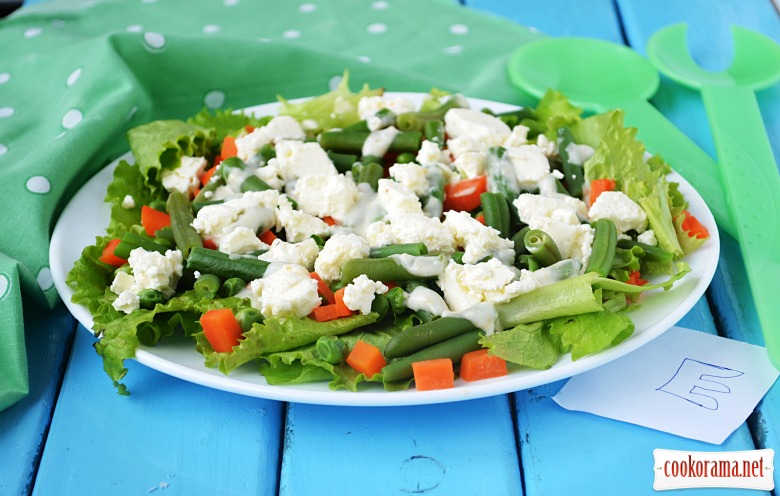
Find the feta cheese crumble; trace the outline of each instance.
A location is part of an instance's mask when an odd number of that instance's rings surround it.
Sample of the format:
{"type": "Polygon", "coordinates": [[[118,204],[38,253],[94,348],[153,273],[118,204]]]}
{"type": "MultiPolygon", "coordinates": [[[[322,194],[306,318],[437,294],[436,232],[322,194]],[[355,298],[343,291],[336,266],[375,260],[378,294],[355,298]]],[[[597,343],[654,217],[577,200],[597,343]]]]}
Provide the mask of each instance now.
{"type": "Polygon", "coordinates": [[[293,316],[302,318],[310,314],[313,309],[321,305],[321,301],[317,289],[318,282],[311,278],[306,268],[296,264],[285,264],[268,276],[254,280],[250,284],[252,295],[251,299],[253,307],[258,309],[266,318],[293,316]]]}
{"type": "Polygon", "coordinates": [[[176,191],[186,195],[192,193],[200,184],[200,178],[207,164],[205,157],[198,157],[182,156],[179,167],[169,170],[163,170],[161,177],[162,184],[165,189],[170,192],[176,191]]]}
{"type": "Polygon", "coordinates": [[[647,228],[647,216],[643,209],[624,193],[619,191],[605,191],[600,194],[594,203],[590,208],[589,215],[593,221],[601,219],[608,219],[614,222],[619,234],[623,234],[630,230],[634,230],[638,233],[642,233],[647,228]]]}
{"type": "Polygon", "coordinates": [[[316,272],[326,281],[335,281],[341,278],[341,268],[343,264],[352,259],[367,258],[370,252],[370,247],[365,239],[355,234],[336,234],[328,239],[316,259],[314,267],[316,272]]]}
{"type": "Polygon", "coordinates": [[[371,305],[376,295],[383,294],[388,291],[388,287],[382,283],[371,280],[365,274],[361,274],[345,287],[343,299],[345,305],[352,311],[358,311],[363,315],[368,315],[371,311],[371,305]]]}

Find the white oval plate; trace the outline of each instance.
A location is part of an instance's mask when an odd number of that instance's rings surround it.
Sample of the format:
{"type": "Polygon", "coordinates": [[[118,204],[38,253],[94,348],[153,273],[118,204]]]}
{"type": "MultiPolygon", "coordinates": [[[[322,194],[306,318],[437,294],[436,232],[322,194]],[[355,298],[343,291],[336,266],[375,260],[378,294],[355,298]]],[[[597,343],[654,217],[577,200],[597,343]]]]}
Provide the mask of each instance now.
{"type": "MultiPolygon", "coordinates": [[[[414,389],[394,392],[385,392],[379,384],[364,384],[360,392],[330,391],[326,382],[286,386],[270,386],[250,363],[226,376],[217,370],[204,367],[203,357],[196,351],[193,340],[180,339],[164,342],[155,347],[140,346],[135,357],[138,362],[169,375],[209,387],[245,395],[291,402],[348,406],[390,406],[427,404],[466,400],[513,392],[560,380],[586,371],[616,359],[640,347],[669,329],[689,311],[704,293],[715,272],[719,256],[719,235],[713,216],[698,193],[679,174],[671,173],[668,180],[680,183],[680,189],[690,204],[689,209],[709,230],[711,237],[701,248],[684,259],[694,269],[669,291],[656,290],[643,294],[641,307],[629,313],[637,329],[632,336],[615,347],[573,362],[569,354],[561,356],[553,367],[542,371],[527,369],[515,371],[504,377],[472,382],[457,380],[453,389],[419,392],[414,389]]],[[[92,317],[85,307],[70,302],[73,291],[65,283],[66,275],[85,247],[93,243],[96,237],[104,234],[110,215],[110,208],[103,200],[115,166],[121,158],[132,162],[132,155],[128,153],[102,170],[86,183],[65,208],[53,232],[50,250],[50,265],[56,288],[66,305],[79,322],[90,330],[92,326],[92,317]]],[[[517,106],[477,99],[469,99],[473,109],[489,108],[497,112],[512,110],[517,106]]],[[[274,114],[279,110],[278,102],[247,108],[246,112],[259,116],[274,114]]],[[[419,105],[424,95],[416,93],[386,93],[405,96],[419,105]]],[[[110,388],[110,381],[106,376],[106,385],[110,388]]]]}

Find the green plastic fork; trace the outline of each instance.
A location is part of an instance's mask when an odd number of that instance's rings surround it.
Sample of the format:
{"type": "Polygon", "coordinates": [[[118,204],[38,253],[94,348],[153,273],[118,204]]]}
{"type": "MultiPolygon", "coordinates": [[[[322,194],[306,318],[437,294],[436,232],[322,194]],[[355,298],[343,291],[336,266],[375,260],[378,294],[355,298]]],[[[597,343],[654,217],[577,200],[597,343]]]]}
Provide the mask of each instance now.
{"type": "Polygon", "coordinates": [[[737,228],[739,241],[768,354],[776,368],[780,369],[780,300],[777,287],[780,276],[780,178],[754,92],[775,84],[780,78],[780,45],[769,38],[744,28],[732,27],[734,54],[732,65],[722,72],[705,71],[691,57],[687,43],[687,26],[683,23],[664,28],[653,35],[648,44],[648,57],[661,72],[681,84],[701,91],[720,164],[720,171],[732,216],[737,228]]]}

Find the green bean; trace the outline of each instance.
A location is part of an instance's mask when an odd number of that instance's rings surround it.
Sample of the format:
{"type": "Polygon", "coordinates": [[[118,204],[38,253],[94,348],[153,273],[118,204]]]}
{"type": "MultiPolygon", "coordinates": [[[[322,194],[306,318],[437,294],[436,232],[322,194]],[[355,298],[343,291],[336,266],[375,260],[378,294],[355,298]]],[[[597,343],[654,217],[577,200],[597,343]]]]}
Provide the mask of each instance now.
{"type": "Polygon", "coordinates": [[[455,317],[443,317],[425,324],[410,326],[390,339],[386,345],[384,353],[387,358],[396,358],[409,355],[432,345],[459,335],[476,328],[472,322],[467,319],[455,317]]]}
{"type": "Polygon", "coordinates": [[[195,247],[203,247],[202,241],[198,233],[191,225],[194,219],[188,198],[180,192],[175,191],[169,194],[167,205],[170,218],[171,230],[177,247],[185,259],[189,256],[191,249],[195,247]]]}
{"type": "Polygon", "coordinates": [[[383,157],[378,156],[374,155],[362,155],[359,161],[361,163],[365,165],[367,165],[373,163],[377,164],[381,166],[383,163],[383,157]]]}
{"type": "Polygon", "coordinates": [[[355,123],[348,126],[343,127],[341,131],[350,132],[370,132],[367,121],[365,120],[361,120],[355,123]]]}
{"type": "Polygon", "coordinates": [[[160,212],[167,213],[166,210],[166,202],[163,200],[152,200],[154,201],[150,202],[149,207],[155,210],[160,212]]]}
{"type": "Polygon", "coordinates": [[[512,116],[516,117],[520,120],[529,119],[536,119],[536,113],[534,109],[528,107],[524,107],[519,109],[510,111],[502,112],[494,115],[501,117],[505,117],[512,116]]]}
{"type": "Polygon", "coordinates": [[[427,255],[428,251],[426,245],[423,243],[409,243],[405,244],[398,244],[385,246],[371,249],[369,256],[371,258],[382,258],[398,254],[407,254],[417,256],[427,255]]]}
{"type": "Polygon", "coordinates": [[[225,298],[231,297],[235,295],[245,288],[246,284],[243,280],[239,278],[233,277],[225,280],[219,290],[219,296],[225,298]]]}
{"type": "Polygon", "coordinates": [[[450,98],[447,102],[432,110],[424,112],[412,112],[402,113],[397,116],[396,121],[397,128],[402,131],[422,131],[426,122],[433,120],[442,120],[447,111],[453,108],[459,108],[461,106],[457,98],[450,98]]]}
{"type": "MultiPolygon", "coordinates": [[[[392,258],[366,258],[362,259],[353,259],[346,262],[342,268],[342,281],[350,282],[361,274],[365,274],[370,279],[377,281],[403,281],[425,279],[425,277],[416,276],[407,271],[402,265],[398,263],[392,258]]],[[[434,278],[438,276],[432,276],[429,278],[434,278]]]]}
{"type": "Polygon", "coordinates": [[[127,232],[122,237],[120,242],[114,250],[114,254],[119,258],[128,259],[132,250],[140,247],[147,251],[155,251],[164,255],[169,248],[159,244],[147,238],[141,236],[132,232],[127,232]]]}
{"type": "Polygon", "coordinates": [[[405,290],[409,293],[413,292],[416,288],[421,287],[428,289],[430,289],[429,285],[425,281],[421,280],[412,280],[406,281],[403,285],[405,290]]]}
{"type": "Polygon", "coordinates": [[[583,166],[571,163],[569,154],[567,147],[574,142],[574,138],[570,129],[564,126],[558,129],[557,134],[559,142],[559,154],[561,161],[564,177],[566,182],[567,190],[570,195],[578,198],[582,197],[582,193],[584,181],[584,173],[583,166]]]}
{"type": "Polygon", "coordinates": [[[330,364],[337,364],[344,361],[346,353],[346,344],[341,339],[336,336],[322,336],[317,339],[315,346],[315,352],[322,360],[330,364]]]}
{"type": "MultiPolygon", "coordinates": [[[[327,131],[321,134],[319,141],[322,148],[339,152],[350,153],[360,153],[364,143],[371,133],[364,132],[327,131]]],[[[397,153],[408,152],[416,152],[420,148],[422,137],[422,133],[418,131],[411,132],[401,132],[395,136],[388,149],[389,152],[397,153]]]]}
{"type": "Polygon", "coordinates": [[[167,246],[174,246],[175,240],[170,225],[159,230],[156,230],[154,234],[154,241],[160,244],[167,246]]]}
{"type": "Polygon", "coordinates": [[[448,358],[452,359],[453,363],[459,363],[464,354],[481,348],[479,342],[480,338],[484,335],[483,331],[475,329],[438,343],[425,348],[410,355],[396,360],[385,366],[382,370],[383,378],[384,382],[391,382],[413,377],[412,363],[427,360],[441,358],[448,358]]]}
{"type": "Polygon", "coordinates": [[[509,238],[509,233],[510,221],[508,205],[504,197],[496,193],[488,192],[480,194],[480,198],[486,225],[499,231],[501,237],[505,238],[509,238]]]}
{"type": "Polygon", "coordinates": [[[398,155],[396,159],[396,163],[411,163],[415,161],[417,156],[413,153],[409,152],[403,152],[398,155]]]}
{"type": "Polygon", "coordinates": [[[366,164],[356,163],[352,168],[353,177],[356,183],[368,183],[375,192],[378,188],[378,180],[384,177],[384,169],[379,163],[372,163],[366,164]]]}
{"type": "Polygon", "coordinates": [[[325,243],[325,242],[322,237],[316,234],[312,234],[311,236],[310,234],[310,238],[314,240],[320,250],[324,247],[325,243]]]}
{"type": "Polygon", "coordinates": [[[208,274],[201,274],[194,283],[194,288],[196,292],[209,299],[212,299],[216,297],[222,285],[220,279],[217,275],[206,273],[208,274]]]}
{"type": "Polygon", "coordinates": [[[379,320],[383,319],[387,314],[390,308],[390,302],[386,296],[382,294],[374,295],[374,300],[372,301],[371,310],[372,313],[377,313],[379,316],[379,320]]]}
{"type": "Polygon", "coordinates": [[[585,272],[596,272],[602,277],[606,277],[610,272],[615,254],[617,243],[617,231],[614,222],[608,219],[600,219],[592,223],[595,231],[591,255],[585,272]]]}
{"type": "Polygon", "coordinates": [[[250,175],[243,181],[240,187],[240,192],[257,191],[264,191],[268,190],[273,189],[272,187],[258,177],[254,175],[250,175]]]}
{"type": "Polygon", "coordinates": [[[395,314],[400,314],[406,310],[406,306],[405,302],[407,296],[405,291],[401,287],[397,286],[392,288],[385,294],[390,304],[392,309],[395,314]]]}
{"type": "Polygon", "coordinates": [[[458,264],[462,265],[464,264],[463,259],[463,257],[465,253],[461,251],[456,251],[451,255],[451,259],[458,264]]]}
{"type": "Polygon", "coordinates": [[[235,317],[244,333],[250,331],[254,323],[263,323],[264,317],[260,311],[252,307],[247,307],[238,311],[235,315],[235,317]]]}
{"type": "Polygon", "coordinates": [[[353,164],[358,161],[358,156],[354,154],[337,153],[330,151],[326,153],[330,159],[333,163],[339,173],[345,173],[351,171],[353,164]]]}
{"type": "Polygon", "coordinates": [[[236,277],[248,282],[262,277],[269,263],[255,258],[241,257],[231,257],[230,255],[213,250],[195,247],[191,250],[190,255],[187,260],[187,268],[201,272],[203,274],[213,274],[217,276],[221,279],[227,279],[236,277]]]}
{"type": "Polygon", "coordinates": [[[529,253],[544,267],[549,266],[561,260],[561,254],[554,240],[548,234],[541,230],[531,229],[526,234],[524,238],[524,243],[529,253]]]}
{"type": "Polygon", "coordinates": [[[524,240],[526,234],[530,229],[531,227],[525,226],[512,236],[513,247],[517,258],[518,257],[528,253],[528,251],[525,245],[524,240]]]}
{"type": "Polygon", "coordinates": [[[532,272],[537,270],[541,268],[541,266],[537,260],[533,256],[529,254],[524,254],[519,256],[517,262],[516,266],[521,269],[525,269],[532,272]]]}
{"type": "Polygon", "coordinates": [[[445,126],[443,120],[438,119],[426,121],[423,127],[425,139],[436,144],[441,148],[445,145],[445,126]]]}
{"type": "Polygon", "coordinates": [[[162,294],[159,290],[153,289],[143,289],[138,293],[139,303],[140,307],[144,309],[150,310],[154,308],[158,303],[164,303],[164,298],[162,294]]]}
{"type": "Polygon", "coordinates": [[[415,314],[421,322],[422,324],[426,324],[434,320],[434,316],[430,313],[424,310],[418,310],[414,312],[415,314]]]}
{"type": "Polygon", "coordinates": [[[442,216],[445,191],[445,182],[442,170],[436,165],[425,166],[426,172],[426,178],[430,187],[424,206],[424,211],[428,216],[437,218],[442,216]]]}
{"type": "Polygon", "coordinates": [[[155,231],[155,237],[152,239],[155,243],[165,247],[167,249],[171,250],[176,249],[175,241],[171,240],[163,234],[162,236],[158,236],[159,231],[155,231]]]}
{"type": "Polygon", "coordinates": [[[517,182],[514,166],[509,158],[505,156],[505,149],[501,147],[492,147],[488,149],[487,162],[488,191],[502,195],[508,201],[513,201],[520,194],[520,188],[517,182]]]}
{"type": "MultiPolygon", "coordinates": [[[[373,117],[379,119],[379,125],[375,129],[382,129],[386,128],[390,126],[394,126],[396,122],[396,115],[390,109],[384,108],[376,112],[373,117]]],[[[371,130],[368,125],[368,121],[363,121],[366,122],[366,128],[365,130],[369,131],[371,130]]]]}
{"type": "Polygon", "coordinates": [[[197,215],[200,210],[204,207],[214,205],[223,204],[226,200],[216,200],[196,202],[195,203],[196,197],[191,204],[191,207],[195,216],[197,215]]]}
{"type": "Polygon", "coordinates": [[[638,245],[643,250],[645,254],[643,258],[644,261],[656,262],[662,264],[672,262],[674,259],[674,254],[664,249],[631,240],[618,240],[617,246],[628,249],[638,245]]]}
{"type": "Polygon", "coordinates": [[[276,157],[276,152],[274,147],[270,144],[266,144],[259,150],[258,154],[263,160],[265,164],[271,159],[276,157]]]}

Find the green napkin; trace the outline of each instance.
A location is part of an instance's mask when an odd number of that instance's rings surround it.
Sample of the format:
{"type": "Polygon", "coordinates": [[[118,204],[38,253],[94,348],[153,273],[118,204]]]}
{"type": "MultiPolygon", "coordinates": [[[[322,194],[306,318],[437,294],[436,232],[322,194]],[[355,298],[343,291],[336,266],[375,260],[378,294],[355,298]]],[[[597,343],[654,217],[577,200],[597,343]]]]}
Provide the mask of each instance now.
{"type": "Polygon", "coordinates": [[[290,98],[320,94],[335,86],[346,68],[355,89],[364,82],[394,91],[428,91],[433,86],[477,97],[512,102],[519,98],[507,79],[505,65],[511,52],[537,35],[511,22],[479,14],[448,0],[340,0],[284,1],[230,0],[61,0],[26,6],[0,24],[0,175],[3,221],[0,230],[0,411],[27,393],[21,294],[49,308],[59,301],[48,265],[49,235],[63,206],[87,179],[128,148],[124,135],[129,128],[159,118],[186,118],[203,108],[237,108],[274,101],[278,93],[290,98]]]}

